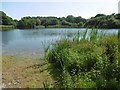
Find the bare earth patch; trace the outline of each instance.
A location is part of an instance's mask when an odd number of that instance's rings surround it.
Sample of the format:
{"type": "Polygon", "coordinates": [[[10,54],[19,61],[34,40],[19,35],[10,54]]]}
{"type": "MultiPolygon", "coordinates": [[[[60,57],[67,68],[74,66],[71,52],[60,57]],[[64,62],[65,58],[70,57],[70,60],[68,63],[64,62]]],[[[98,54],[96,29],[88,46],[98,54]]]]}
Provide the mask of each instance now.
{"type": "Polygon", "coordinates": [[[53,83],[53,81],[50,76],[48,71],[47,70],[46,65],[43,59],[43,56],[42,55],[30,57],[16,55],[14,56],[10,56],[6,55],[8,56],[3,56],[2,59],[2,82],[5,88],[42,88],[43,86],[43,82],[53,83]]]}

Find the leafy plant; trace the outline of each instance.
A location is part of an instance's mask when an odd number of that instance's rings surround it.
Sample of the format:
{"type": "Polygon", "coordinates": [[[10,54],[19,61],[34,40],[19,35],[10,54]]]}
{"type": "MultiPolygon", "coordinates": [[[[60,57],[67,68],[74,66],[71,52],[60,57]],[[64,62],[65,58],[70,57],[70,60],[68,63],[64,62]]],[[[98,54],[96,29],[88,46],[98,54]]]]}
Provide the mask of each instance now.
{"type": "Polygon", "coordinates": [[[83,35],[82,34],[78,32],[74,38],[72,40],[68,38],[63,39],[65,40],[60,40],[60,41],[53,44],[52,48],[50,51],[47,47],[48,51],[46,54],[46,60],[48,63],[49,70],[51,75],[56,82],[58,82],[53,86],[61,88],[65,88],[106,88],[110,86],[111,84],[111,88],[119,88],[120,84],[120,72],[120,65],[118,57],[118,40],[117,35],[106,35],[102,33],[101,36],[98,32],[98,30],[93,28],[90,32],[88,32],[87,28],[83,35]],[[89,34],[89,38],[87,35],[89,34]]]}

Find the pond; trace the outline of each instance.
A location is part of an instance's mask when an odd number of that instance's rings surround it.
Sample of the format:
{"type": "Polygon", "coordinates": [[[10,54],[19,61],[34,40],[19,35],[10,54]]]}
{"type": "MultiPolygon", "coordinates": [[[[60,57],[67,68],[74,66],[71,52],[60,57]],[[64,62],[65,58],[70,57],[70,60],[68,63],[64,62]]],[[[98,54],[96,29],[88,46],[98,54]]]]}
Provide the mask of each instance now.
{"type": "MultiPolygon", "coordinates": [[[[47,28],[43,29],[17,29],[6,31],[0,31],[0,35],[2,35],[2,54],[4,55],[8,55],[23,54],[42,53],[44,53],[44,48],[45,46],[50,44],[51,42],[55,42],[56,40],[60,40],[60,39],[65,37],[66,36],[71,37],[69,36],[74,36],[79,30],[79,32],[83,32],[87,29],[83,28],[47,28]]],[[[117,34],[118,33],[118,29],[106,29],[104,30],[98,30],[100,31],[104,31],[106,33],[111,33],[109,34],[115,33],[117,34]]],[[[89,30],[91,30],[90,28],[89,30]]]]}

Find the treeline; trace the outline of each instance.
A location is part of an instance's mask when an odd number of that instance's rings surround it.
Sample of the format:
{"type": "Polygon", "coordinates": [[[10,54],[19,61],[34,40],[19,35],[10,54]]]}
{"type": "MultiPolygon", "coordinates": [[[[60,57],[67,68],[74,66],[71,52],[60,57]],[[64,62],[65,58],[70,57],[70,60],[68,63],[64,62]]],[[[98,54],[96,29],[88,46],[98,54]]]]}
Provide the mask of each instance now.
{"type": "Polygon", "coordinates": [[[90,27],[90,28],[94,26],[94,27],[101,28],[120,28],[120,14],[114,14],[108,15],[102,14],[98,14],[94,17],[92,17],[89,19],[82,18],[81,16],[75,17],[71,15],[69,15],[66,17],[60,17],[62,18],[54,17],[41,17],[39,16],[35,17],[31,17],[29,16],[21,18],[21,20],[17,21],[19,20],[14,20],[10,17],[6,15],[3,11],[0,11],[1,15],[2,15],[0,19],[1,19],[0,21],[0,25],[12,25],[16,28],[22,29],[37,28],[53,28],[51,27],[58,28],[67,28],[65,27],[72,28],[83,28],[90,27]]]}
{"type": "Polygon", "coordinates": [[[84,26],[94,27],[93,26],[95,27],[102,28],[120,28],[120,14],[116,14],[106,15],[102,14],[98,14],[94,17],[90,17],[92,18],[88,19],[84,26]]]}
{"type": "Polygon", "coordinates": [[[10,17],[5,14],[4,12],[0,11],[0,25],[11,25],[16,27],[17,25],[17,24],[16,20],[14,20],[10,17]]]}
{"type": "Polygon", "coordinates": [[[60,18],[54,17],[38,17],[40,16],[34,17],[29,17],[31,16],[20,18],[22,19],[18,21],[17,26],[19,28],[33,28],[46,27],[44,28],[50,27],[48,28],[53,27],[57,27],[55,28],[60,27],[73,27],[78,28],[79,27],[83,27],[83,25],[86,21],[87,20],[81,17],[75,17],[71,15],[67,16],[66,18],[64,17],[60,18]]]}

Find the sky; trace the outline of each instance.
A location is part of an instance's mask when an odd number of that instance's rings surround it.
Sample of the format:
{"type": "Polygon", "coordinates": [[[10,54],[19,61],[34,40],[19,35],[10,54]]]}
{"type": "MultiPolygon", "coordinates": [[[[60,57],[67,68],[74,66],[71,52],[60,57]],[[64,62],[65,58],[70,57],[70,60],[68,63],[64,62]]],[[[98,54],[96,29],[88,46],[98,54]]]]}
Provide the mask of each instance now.
{"type": "Polygon", "coordinates": [[[84,18],[89,18],[94,16],[99,13],[108,15],[114,13],[118,13],[118,3],[120,0],[22,0],[18,1],[12,0],[4,0],[4,3],[2,0],[2,7],[0,7],[0,11],[4,11],[6,14],[14,19],[18,19],[19,21],[22,17],[29,16],[51,16],[62,17],[66,17],[68,15],[78,16],[82,16],[84,18]]]}

